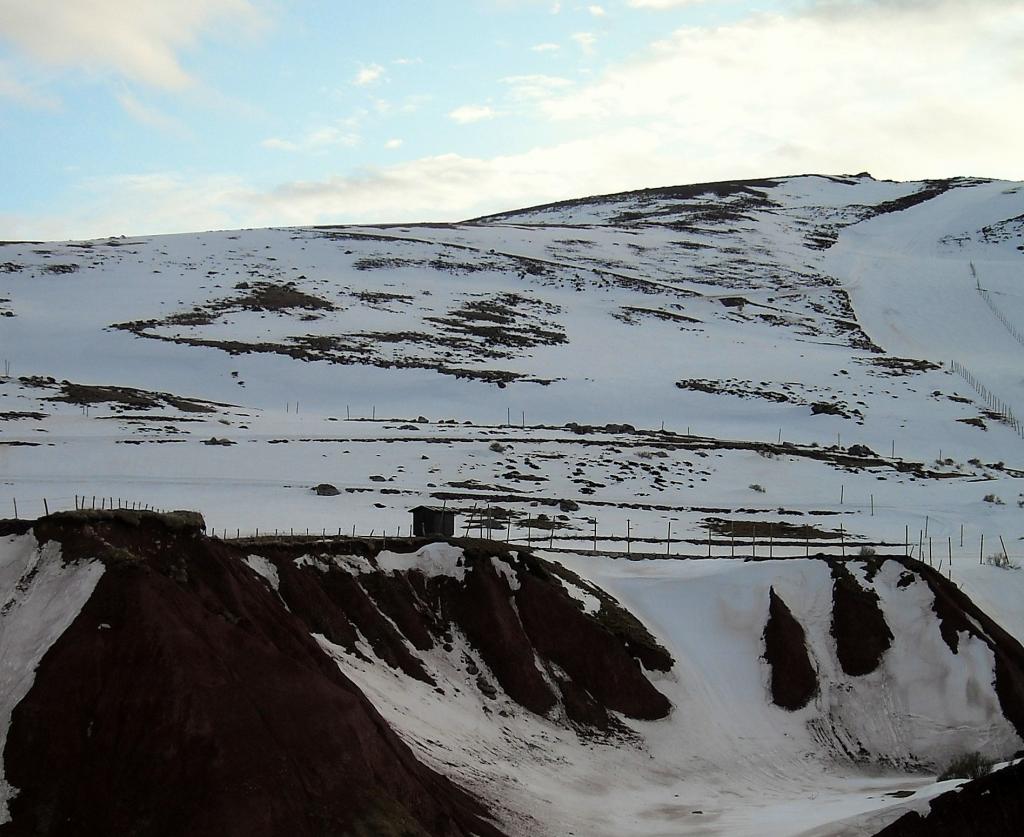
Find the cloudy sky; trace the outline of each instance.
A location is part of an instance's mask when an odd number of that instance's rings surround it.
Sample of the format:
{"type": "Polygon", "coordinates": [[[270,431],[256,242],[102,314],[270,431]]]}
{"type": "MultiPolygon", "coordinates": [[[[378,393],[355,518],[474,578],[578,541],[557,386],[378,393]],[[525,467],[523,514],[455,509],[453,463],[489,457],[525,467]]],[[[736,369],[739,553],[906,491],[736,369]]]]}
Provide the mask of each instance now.
{"type": "Polygon", "coordinates": [[[860,172],[897,179],[976,175],[1024,180],[1024,0],[567,0],[91,0],[0,0],[0,238],[69,238],[258,226],[340,222],[451,220],[543,201],[646,186],[806,172],[860,172]]]}

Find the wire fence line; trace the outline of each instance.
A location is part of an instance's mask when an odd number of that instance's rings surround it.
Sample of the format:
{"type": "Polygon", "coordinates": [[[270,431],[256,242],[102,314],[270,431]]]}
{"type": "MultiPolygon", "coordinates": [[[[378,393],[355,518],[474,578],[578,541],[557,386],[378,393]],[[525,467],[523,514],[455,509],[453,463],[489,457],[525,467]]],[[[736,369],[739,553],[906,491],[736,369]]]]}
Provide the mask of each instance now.
{"type": "Polygon", "coordinates": [[[76,494],[67,496],[50,496],[35,498],[28,504],[23,498],[20,508],[17,497],[12,497],[10,509],[13,513],[13,519],[35,519],[41,510],[43,517],[61,511],[98,510],[118,510],[149,511],[163,513],[165,510],[139,500],[103,495],[76,494]]]}
{"type": "Polygon", "coordinates": [[[1010,320],[996,303],[988,290],[982,287],[974,264],[970,261],[970,268],[972,276],[976,279],[976,289],[979,294],[986,303],[994,315],[1014,339],[1024,347],[1024,334],[1010,320]]]}
{"type": "MultiPolygon", "coordinates": [[[[595,518],[591,532],[559,533],[553,520],[540,527],[530,520],[516,528],[510,521],[498,528],[484,510],[468,515],[468,520],[455,531],[455,536],[469,537],[475,527],[475,536],[517,547],[640,560],[667,559],[735,558],[739,560],[788,559],[824,555],[831,558],[858,559],[905,557],[920,560],[952,579],[954,565],[974,560],[974,546],[971,538],[965,538],[965,525],[960,526],[959,539],[949,535],[937,538],[928,532],[928,517],[914,540],[908,524],[901,538],[870,541],[849,534],[841,524],[838,533],[819,530],[801,535],[798,527],[781,527],[777,538],[775,524],[743,521],[738,531],[734,521],[705,526],[706,535],[672,531],[672,521],[665,521],[665,537],[638,535],[628,519],[625,533],[600,528],[595,518]]],[[[380,540],[382,550],[391,542],[423,540],[414,536],[412,524],[359,533],[357,525],[318,528],[252,529],[207,526],[207,535],[218,540],[246,542],[285,538],[306,538],[330,540],[380,540]]],[[[110,496],[77,494],[70,497],[47,497],[34,501],[47,514],[61,510],[164,511],[141,501],[110,496]]],[[[978,533],[977,563],[1017,569],[1024,556],[1009,554],[1002,534],[988,539],[989,551],[986,555],[986,532],[978,533]]],[[[28,508],[11,498],[15,519],[28,508]]]]}
{"type": "Polygon", "coordinates": [[[970,370],[962,363],[956,360],[951,360],[951,370],[961,376],[985,402],[990,409],[999,416],[1000,421],[1012,428],[1017,435],[1024,439],[1024,424],[1015,415],[1009,404],[1000,398],[990,389],[970,370]]]}

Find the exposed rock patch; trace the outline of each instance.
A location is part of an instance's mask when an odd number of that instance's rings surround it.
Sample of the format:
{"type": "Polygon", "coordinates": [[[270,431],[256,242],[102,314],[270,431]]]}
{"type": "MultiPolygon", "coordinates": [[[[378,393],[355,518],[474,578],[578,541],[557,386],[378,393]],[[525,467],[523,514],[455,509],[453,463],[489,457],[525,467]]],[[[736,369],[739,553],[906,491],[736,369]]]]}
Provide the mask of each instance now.
{"type": "Polygon", "coordinates": [[[1024,817],[1024,795],[1020,792],[1024,783],[1024,761],[969,782],[956,789],[932,798],[928,813],[909,812],[879,832],[875,837],[1014,837],[1019,834],[1024,817]]]}
{"type": "Polygon", "coordinates": [[[773,702],[782,708],[793,711],[803,708],[818,692],[817,674],[811,662],[806,644],[804,629],[793,615],[783,599],[770,587],[769,594],[769,616],[764,630],[765,658],[771,668],[771,690],[773,702]]]}
{"type": "Polygon", "coordinates": [[[877,593],[863,587],[843,564],[834,560],[829,562],[833,579],[833,606],[831,632],[835,639],[838,658],[844,672],[852,676],[865,675],[875,670],[881,662],[882,655],[891,645],[893,637],[882,612],[877,593]]]}

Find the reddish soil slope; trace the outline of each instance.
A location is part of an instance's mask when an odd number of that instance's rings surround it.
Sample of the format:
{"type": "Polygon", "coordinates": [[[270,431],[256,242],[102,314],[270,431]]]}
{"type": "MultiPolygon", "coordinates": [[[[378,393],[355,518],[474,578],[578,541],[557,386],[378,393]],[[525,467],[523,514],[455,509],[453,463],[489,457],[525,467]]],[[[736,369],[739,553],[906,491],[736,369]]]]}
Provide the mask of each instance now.
{"type": "Polygon", "coordinates": [[[426,835],[498,837],[481,806],[449,781],[423,766],[310,636],[306,623],[283,608],[277,596],[225,546],[202,535],[194,519],[110,513],[56,516],[37,522],[36,537],[61,541],[68,561],[99,557],[108,568],[83,610],[41,661],[33,687],[15,709],[4,754],[7,780],[20,791],[10,805],[13,821],[0,829],[4,835],[426,835]]]}
{"type": "MultiPolygon", "coordinates": [[[[542,716],[561,704],[570,721],[600,731],[612,726],[611,710],[633,718],[654,719],[668,715],[671,703],[650,684],[642,669],[670,670],[673,659],[627,611],[598,590],[599,612],[588,615],[562,585],[583,583],[564,568],[490,540],[462,540],[464,580],[442,575],[427,575],[417,569],[389,572],[376,566],[377,545],[362,541],[284,542],[248,545],[247,554],[260,554],[276,566],[282,600],[309,628],[358,656],[357,636],[366,638],[379,658],[411,676],[432,683],[417,653],[450,644],[453,629],[466,636],[506,693],[525,708],[542,716]],[[361,573],[354,574],[330,561],[333,556],[355,554],[367,559],[361,573]],[[320,568],[295,561],[302,556],[316,558],[320,568]],[[495,562],[505,565],[499,573],[495,562]]],[[[389,549],[408,553],[428,543],[422,539],[389,541],[389,549]]],[[[477,684],[485,695],[491,689],[486,681],[477,684]]]]}

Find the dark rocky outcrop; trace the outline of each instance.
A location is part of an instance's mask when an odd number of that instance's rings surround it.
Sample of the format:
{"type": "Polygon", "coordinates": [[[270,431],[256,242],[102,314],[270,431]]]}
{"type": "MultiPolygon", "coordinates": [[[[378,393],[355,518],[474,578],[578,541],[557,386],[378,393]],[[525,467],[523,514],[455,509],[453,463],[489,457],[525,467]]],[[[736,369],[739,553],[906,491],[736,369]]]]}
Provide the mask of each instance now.
{"type": "MultiPolygon", "coordinates": [[[[0,828],[2,835],[371,835],[499,835],[480,803],[421,763],[312,637],[305,621],[283,607],[278,596],[245,565],[231,546],[203,536],[199,517],[124,512],[54,514],[34,525],[37,538],[60,540],[65,561],[99,558],[107,568],[78,617],[42,658],[32,688],[14,710],[3,756],[7,780],[20,791],[10,803],[12,821],[0,828]]],[[[356,597],[336,593],[349,607],[356,597]]]]}
{"type": "MultiPolygon", "coordinates": [[[[426,576],[420,570],[384,571],[376,563],[380,542],[344,539],[311,543],[250,544],[246,549],[270,560],[277,569],[281,599],[315,632],[359,656],[358,635],[368,640],[379,659],[424,682],[433,683],[416,653],[450,647],[452,630],[462,632],[508,697],[530,711],[544,716],[561,703],[570,721],[604,731],[612,725],[609,710],[644,720],[665,717],[672,707],[643,674],[643,669],[668,671],[674,661],[637,620],[602,591],[596,591],[601,604],[597,614],[586,614],[562,584],[586,584],[567,570],[525,552],[511,552],[506,545],[491,540],[461,539],[455,542],[463,550],[464,580],[441,575],[426,576]],[[337,556],[364,561],[358,571],[337,565],[337,556]],[[505,565],[499,573],[495,562],[505,565]]],[[[409,553],[431,542],[428,538],[388,541],[388,549],[409,553]]]]}
{"type": "Polygon", "coordinates": [[[835,640],[838,659],[844,672],[852,676],[860,676],[872,672],[879,666],[883,654],[891,645],[893,637],[882,612],[877,593],[862,586],[842,563],[833,560],[829,562],[833,579],[833,606],[831,632],[835,640]]]}
{"type": "Polygon", "coordinates": [[[771,690],[773,702],[782,708],[793,711],[803,708],[818,692],[817,672],[812,664],[806,644],[804,629],[793,615],[783,599],[770,587],[769,594],[769,614],[763,635],[765,646],[764,657],[771,667],[771,690]]]}
{"type": "MultiPolygon", "coordinates": [[[[0,835],[310,835],[421,835],[499,837],[482,804],[420,762],[318,641],[317,634],[355,657],[380,661],[443,692],[449,683],[434,683],[427,654],[445,654],[475,682],[482,701],[514,700],[530,711],[572,724],[582,734],[619,729],[614,713],[645,719],[663,718],[672,707],[645,676],[644,669],[669,669],[674,661],[637,620],[608,596],[557,565],[489,540],[460,540],[462,569],[453,576],[418,568],[389,570],[378,540],[302,538],[228,543],[206,536],[200,514],[91,510],[0,524],[0,535],[32,532],[40,542],[59,541],[63,562],[101,560],[106,569],[78,616],[42,658],[32,687],[13,712],[3,755],[7,779],[18,791],[0,835]],[[590,613],[566,591],[567,583],[592,592],[600,606],[590,613]],[[454,646],[456,632],[469,642],[473,656],[454,646]]],[[[387,542],[389,551],[410,552],[431,543],[426,538],[387,542]]]]}
{"type": "MultiPolygon", "coordinates": [[[[669,701],[651,685],[619,639],[596,620],[568,603],[566,593],[538,573],[520,573],[521,585],[515,596],[515,603],[530,645],[545,659],[553,663],[568,675],[571,685],[593,699],[593,704],[581,714],[574,715],[572,702],[565,706],[570,717],[584,723],[593,720],[597,708],[614,710],[634,718],[653,719],[665,717],[671,709],[669,701]]],[[[597,725],[603,728],[608,723],[599,719],[597,725]]]]}
{"type": "Polygon", "coordinates": [[[902,563],[922,577],[934,595],[933,609],[939,619],[941,635],[953,653],[958,652],[961,633],[978,638],[989,646],[995,658],[995,689],[1003,714],[1014,726],[1020,736],[1024,739],[1024,647],[979,608],[967,595],[935,569],[917,560],[902,559],[902,563]]]}
{"type": "Polygon", "coordinates": [[[875,837],[1015,837],[1021,833],[1024,814],[1024,762],[1020,762],[964,784],[959,789],[945,793],[931,800],[928,813],[909,812],[878,833],[875,837]]]}

